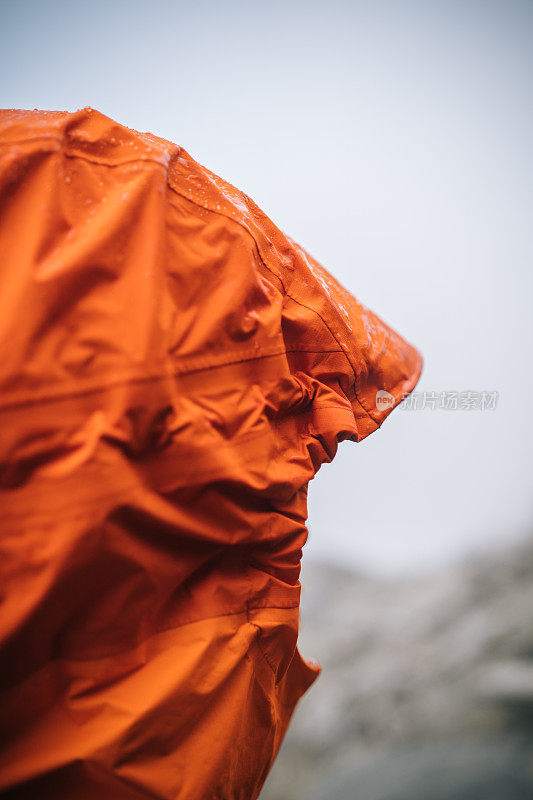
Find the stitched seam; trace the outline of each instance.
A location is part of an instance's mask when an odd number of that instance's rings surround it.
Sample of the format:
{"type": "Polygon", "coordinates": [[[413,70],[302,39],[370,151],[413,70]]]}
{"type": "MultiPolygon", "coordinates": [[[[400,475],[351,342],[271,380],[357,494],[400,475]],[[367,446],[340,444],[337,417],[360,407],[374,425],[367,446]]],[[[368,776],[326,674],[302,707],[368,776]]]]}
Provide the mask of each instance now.
{"type": "MultiPolygon", "coordinates": [[[[248,608],[244,607],[235,611],[223,612],[166,626],[162,625],[156,627],[153,633],[142,639],[132,646],[126,647],[122,649],[114,651],[106,655],[102,655],[91,657],[79,658],[68,656],[57,656],[47,660],[50,662],[61,661],[76,663],[96,662],[117,657],[134,650],[140,647],[155,636],[173,631],[184,627],[202,622],[230,616],[246,616],[247,621],[256,628],[261,629],[257,624],[250,621],[248,617],[248,608]]],[[[291,608],[297,608],[297,605],[291,606],[286,606],[268,605],[260,608],[284,609],[291,608]]],[[[270,667],[272,667],[256,640],[258,646],[270,667]]],[[[249,606],[253,610],[255,606],[249,606]]]]}
{"type": "Polygon", "coordinates": [[[226,213],[220,209],[215,209],[210,206],[204,205],[192,196],[187,195],[182,191],[178,190],[175,186],[168,183],[169,188],[178,196],[185,200],[190,202],[197,207],[203,210],[223,217],[241,227],[250,237],[254,245],[258,256],[265,269],[275,277],[280,284],[285,295],[291,297],[288,293],[281,276],[266,263],[260,250],[258,242],[250,229],[243,221],[226,213]]]}
{"type": "Polygon", "coordinates": [[[248,622],[257,630],[258,634],[257,639],[256,637],[255,642],[262,656],[276,678],[276,669],[267,656],[261,645],[260,640],[260,636],[262,632],[262,628],[260,626],[248,619],[248,622]]]}
{"type": "Polygon", "coordinates": [[[343,351],[338,349],[326,350],[314,350],[293,349],[289,350],[282,350],[272,353],[263,353],[245,358],[225,361],[218,364],[213,364],[187,370],[176,370],[172,372],[146,376],[141,376],[107,383],[68,393],[57,393],[36,398],[32,398],[0,404],[0,411],[52,402],[58,400],[67,400],[72,398],[85,396],[109,389],[121,386],[162,381],[169,378],[175,378],[182,375],[186,376],[192,374],[250,361],[259,361],[264,359],[292,353],[338,353],[343,351]]]}

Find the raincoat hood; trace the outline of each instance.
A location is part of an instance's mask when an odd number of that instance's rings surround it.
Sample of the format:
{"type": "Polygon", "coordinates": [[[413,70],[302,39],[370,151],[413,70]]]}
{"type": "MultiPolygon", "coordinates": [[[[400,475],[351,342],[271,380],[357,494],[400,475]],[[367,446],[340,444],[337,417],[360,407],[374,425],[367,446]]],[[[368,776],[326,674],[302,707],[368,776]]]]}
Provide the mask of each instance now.
{"type": "Polygon", "coordinates": [[[417,382],[423,361],[415,348],[364,306],[310,255],[275,226],[247,196],[199,164],[181,147],[152,135],[131,130],[91,109],[76,112],[0,111],[0,561],[2,596],[0,623],[1,726],[0,787],[10,798],[171,798],[175,800],[256,799],[279,748],[296,703],[320,673],[320,664],[304,659],[297,648],[300,560],[307,535],[307,484],[345,438],[358,442],[373,432],[417,382]]]}

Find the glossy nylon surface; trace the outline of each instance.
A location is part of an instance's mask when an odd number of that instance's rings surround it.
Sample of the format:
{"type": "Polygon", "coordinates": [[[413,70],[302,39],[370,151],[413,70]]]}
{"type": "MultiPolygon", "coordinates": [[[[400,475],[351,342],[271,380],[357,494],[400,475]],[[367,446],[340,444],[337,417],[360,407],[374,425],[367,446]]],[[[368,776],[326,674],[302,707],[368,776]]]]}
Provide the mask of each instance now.
{"type": "Polygon", "coordinates": [[[194,161],[181,147],[152,135],[132,131],[91,109],[76,112],[0,111],[0,528],[2,605],[0,619],[1,726],[0,788],[10,798],[175,798],[180,800],[256,798],[279,748],[296,703],[320,673],[320,665],[304,659],[297,649],[300,559],[307,536],[307,484],[344,438],[358,441],[373,433],[419,378],[423,360],[415,348],[359,302],[301,247],[281,233],[248,197],[194,161]],[[389,402],[376,408],[376,391],[389,392],[389,402]]]}

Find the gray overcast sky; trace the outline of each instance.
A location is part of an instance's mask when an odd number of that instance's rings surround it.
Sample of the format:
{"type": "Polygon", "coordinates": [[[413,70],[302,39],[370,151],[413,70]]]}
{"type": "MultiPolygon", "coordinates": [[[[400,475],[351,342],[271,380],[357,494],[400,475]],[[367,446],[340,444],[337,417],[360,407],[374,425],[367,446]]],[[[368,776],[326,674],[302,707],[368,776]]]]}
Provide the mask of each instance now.
{"type": "Polygon", "coordinates": [[[496,411],[397,411],[362,444],[343,443],[333,463],[324,467],[310,486],[308,558],[320,557],[387,573],[432,567],[465,553],[527,533],[533,517],[531,405],[533,400],[532,157],[533,2],[522,0],[369,0],[365,2],[204,2],[137,2],[61,2],[0,0],[0,106],[73,110],[89,105],[134,129],[149,131],[183,145],[196,159],[248,193],[283,230],[306,247],[362,301],[421,349],[426,364],[419,391],[467,390],[500,392],[496,411]]]}

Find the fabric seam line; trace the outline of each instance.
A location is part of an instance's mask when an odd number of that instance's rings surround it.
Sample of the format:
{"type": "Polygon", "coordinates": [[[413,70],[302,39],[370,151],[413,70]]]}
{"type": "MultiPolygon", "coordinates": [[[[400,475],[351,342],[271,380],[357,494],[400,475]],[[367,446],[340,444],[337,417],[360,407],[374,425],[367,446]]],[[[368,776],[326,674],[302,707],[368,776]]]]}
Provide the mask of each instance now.
{"type": "Polygon", "coordinates": [[[164,634],[187,626],[196,624],[200,622],[208,621],[230,616],[245,616],[247,622],[260,630],[263,630],[258,625],[250,620],[248,615],[248,611],[270,609],[288,610],[299,608],[298,604],[280,606],[279,605],[270,604],[266,606],[259,606],[247,605],[240,609],[235,611],[223,612],[167,626],[158,626],[153,633],[136,643],[133,647],[129,647],[119,650],[107,655],[103,655],[90,658],[79,658],[63,656],[55,656],[48,661],[63,661],[71,663],[79,663],[96,662],[117,657],[125,653],[136,650],[149,640],[160,634],[164,634]]]}
{"type": "Polygon", "coordinates": [[[148,383],[162,381],[169,378],[176,378],[210,370],[220,368],[250,361],[258,361],[269,358],[273,358],[290,353],[340,353],[344,351],[338,349],[326,350],[314,350],[294,349],[292,350],[282,350],[272,353],[263,353],[246,358],[223,362],[186,370],[181,370],[153,375],[135,377],[108,383],[69,393],[47,395],[36,398],[30,398],[10,403],[0,404],[0,412],[7,410],[65,400],[77,397],[81,397],[121,386],[133,385],[141,383],[148,383]]]}

